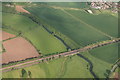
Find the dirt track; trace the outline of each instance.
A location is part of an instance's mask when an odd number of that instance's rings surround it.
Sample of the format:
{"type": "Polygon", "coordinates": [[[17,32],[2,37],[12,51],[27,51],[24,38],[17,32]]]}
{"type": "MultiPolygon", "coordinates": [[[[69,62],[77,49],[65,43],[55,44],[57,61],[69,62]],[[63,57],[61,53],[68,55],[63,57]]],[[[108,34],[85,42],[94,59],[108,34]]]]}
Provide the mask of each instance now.
{"type": "Polygon", "coordinates": [[[16,61],[23,60],[27,58],[35,57],[39,56],[38,52],[36,50],[28,41],[21,37],[19,37],[3,42],[4,47],[6,51],[6,53],[5,51],[2,55],[2,63],[7,63],[12,61],[16,61]]]}

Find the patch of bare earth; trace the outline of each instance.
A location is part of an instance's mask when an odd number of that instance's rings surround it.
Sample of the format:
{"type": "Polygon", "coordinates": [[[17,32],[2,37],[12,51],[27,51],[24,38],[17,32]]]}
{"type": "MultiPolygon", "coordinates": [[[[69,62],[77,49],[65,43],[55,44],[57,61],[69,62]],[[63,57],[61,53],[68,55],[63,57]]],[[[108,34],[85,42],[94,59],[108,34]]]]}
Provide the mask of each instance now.
{"type": "Polygon", "coordinates": [[[120,75],[117,71],[114,75],[115,80],[119,80],[120,79],[120,75]]]}
{"type": "Polygon", "coordinates": [[[5,51],[2,55],[2,63],[8,63],[12,61],[18,61],[23,60],[27,58],[36,57],[40,56],[39,55],[37,51],[33,46],[34,45],[31,45],[28,41],[21,37],[19,37],[3,42],[3,45],[6,51],[6,53],[5,51]]]}
{"type": "Polygon", "coordinates": [[[16,11],[21,12],[22,12],[30,14],[30,12],[24,9],[23,6],[16,5],[16,11]]]}
{"type": "Polygon", "coordinates": [[[0,36],[0,41],[8,39],[16,36],[16,35],[11,34],[3,31],[1,31],[0,36]]]}

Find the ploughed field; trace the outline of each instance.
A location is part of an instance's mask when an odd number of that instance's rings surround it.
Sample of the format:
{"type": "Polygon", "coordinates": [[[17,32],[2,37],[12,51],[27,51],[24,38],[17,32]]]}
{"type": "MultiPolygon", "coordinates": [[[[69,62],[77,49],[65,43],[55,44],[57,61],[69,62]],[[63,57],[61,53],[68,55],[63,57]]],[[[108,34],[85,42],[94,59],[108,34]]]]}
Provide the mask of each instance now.
{"type": "Polygon", "coordinates": [[[23,38],[22,37],[18,37],[4,42],[3,41],[3,45],[5,49],[5,51],[2,55],[2,63],[7,63],[17,61],[24,60],[28,58],[35,57],[41,56],[40,55],[34,47],[27,41],[23,38]]]}
{"type": "Polygon", "coordinates": [[[0,38],[0,40],[5,40],[10,38],[15,37],[15,35],[2,31],[0,34],[2,34],[0,38]]]}

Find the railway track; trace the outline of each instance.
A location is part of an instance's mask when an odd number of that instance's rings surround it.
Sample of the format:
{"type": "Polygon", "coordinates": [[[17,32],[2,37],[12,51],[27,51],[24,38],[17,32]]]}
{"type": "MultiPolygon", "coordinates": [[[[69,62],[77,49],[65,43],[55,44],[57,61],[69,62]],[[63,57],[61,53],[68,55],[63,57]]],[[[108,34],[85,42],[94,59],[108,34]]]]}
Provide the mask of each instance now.
{"type": "Polygon", "coordinates": [[[107,45],[114,43],[120,42],[120,38],[114,38],[116,39],[108,40],[104,41],[89,45],[85,47],[75,50],[73,50],[71,51],[58,54],[48,56],[48,57],[41,58],[36,60],[29,61],[22,63],[10,66],[6,67],[0,68],[0,71],[5,72],[10,71],[16,69],[20,69],[21,68],[30,66],[35,64],[42,63],[42,62],[51,60],[62,57],[65,57],[77,54],[83,52],[94,49],[95,48],[101,47],[107,45]]]}

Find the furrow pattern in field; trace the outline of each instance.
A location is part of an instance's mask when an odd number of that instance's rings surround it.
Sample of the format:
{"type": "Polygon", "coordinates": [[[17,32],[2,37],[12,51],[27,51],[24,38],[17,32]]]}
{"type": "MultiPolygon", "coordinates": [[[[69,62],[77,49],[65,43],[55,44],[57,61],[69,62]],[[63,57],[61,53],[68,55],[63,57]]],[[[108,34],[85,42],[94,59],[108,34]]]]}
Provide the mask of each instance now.
{"type": "Polygon", "coordinates": [[[93,29],[98,32],[110,38],[114,38],[110,35],[106,34],[107,33],[100,31],[102,30],[98,30],[98,29],[94,27],[89,24],[88,24],[80,19],[74,16],[68,12],[63,9],[60,10],[64,12],[67,14],[72,17],[76,20],[79,21],[84,24],[88,27],[93,29]]]}

